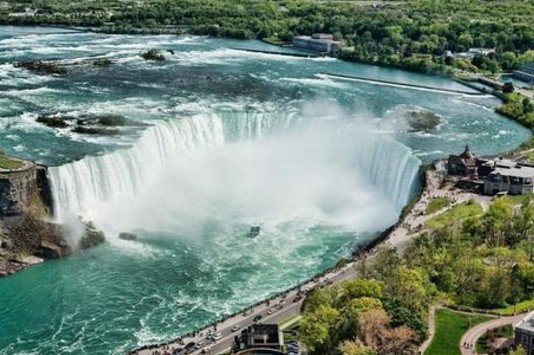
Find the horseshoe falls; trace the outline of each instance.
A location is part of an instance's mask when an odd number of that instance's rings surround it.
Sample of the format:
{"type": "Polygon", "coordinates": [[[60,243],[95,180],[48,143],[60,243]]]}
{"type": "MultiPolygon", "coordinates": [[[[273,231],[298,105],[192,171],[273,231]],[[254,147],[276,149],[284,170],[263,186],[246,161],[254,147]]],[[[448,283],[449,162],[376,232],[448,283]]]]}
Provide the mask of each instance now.
{"type": "MultiPolygon", "coordinates": [[[[203,160],[209,152],[230,150],[232,156],[223,155],[219,157],[226,165],[231,164],[230,160],[242,161],[249,166],[237,170],[233,180],[239,185],[241,180],[247,180],[256,190],[246,191],[251,195],[259,197],[273,175],[285,175],[292,170],[282,164],[283,170],[277,165],[289,151],[293,154],[288,164],[305,164],[309,171],[305,170],[298,176],[303,180],[295,181],[292,176],[275,187],[281,190],[269,192],[287,196],[279,202],[285,204],[297,184],[304,184],[311,179],[304,174],[320,176],[332,168],[330,162],[338,160],[347,171],[347,179],[354,173],[354,179],[363,178],[396,208],[401,208],[408,200],[413,189],[420,161],[413,156],[410,149],[395,141],[376,135],[364,128],[351,127],[340,120],[325,124],[320,122],[296,123],[296,119],[290,116],[279,118],[283,113],[248,112],[225,110],[206,115],[161,122],[151,127],[131,146],[103,156],[91,156],[50,169],[50,177],[53,189],[56,215],[59,221],[66,221],[68,215],[81,216],[91,221],[99,222],[104,206],[121,209],[120,203],[134,200],[148,190],[157,189],[162,180],[173,178],[178,186],[187,183],[187,173],[175,165],[186,164],[188,159],[203,160]],[[257,169],[264,169],[266,174],[257,176],[257,181],[249,182],[257,169]],[[258,155],[248,161],[251,150],[258,155]]],[[[195,171],[200,176],[224,176],[227,172],[217,164],[208,163],[206,171],[195,171]]],[[[204,181],[204,187],[193,184],[187,188],[208,188],[218,193],[218,181],[204,181]]],[[[331,184],[331,189],[337,189],[337,178],[319,179],[322,183],[331,184]]],[[[224,192],[220,198],[236,198],[224,192]]],[[[208,200],[215,200],[220,197],[213,194],[208,200]]],[[[331,194],[330,188],[325,186],[325,194],[331,194]]],[[[295,206],[304,211],[308,206],[295,206]]],[[[386,220],[385,225],[393,221],[394,217],[386,220]]],[[[174,193],[170,188],[165,194],[174,193]]],[[[208,206],[203,206],[202,210],[209,210],[208,206]]]]}
{"type": "MultiPolygon", "coordinates": [[[[416,189],[419,165],[460,151],[467,142],[477,154],[493,154],[512,149],[530,137],[529,131],[493,112],[498,100],[489,96],[458,95],[330,79],[316,75],[324,71],[460,90],[466,89],[447,79],[324,58],[296,58],[241,51],[231,48],[274,49],[258,41],[235,41],[202,37],[109,35],[89,33],[47,33],[46,29],[0,28],[0,145],[6,153],[48,164],[57,221],[74,226],[80,217],[106,232],[106,243],[85,252],[46,262],[0,280],[0,354],[123,354],[141,345],[168,340],[273,295],[335,264],[359,245],[372,241],[380,232],[394,223],[416,189]],[[50,128],[36,121],[42,114],[58,114],[77,118],[86,115],[119,115],[143,125],[120,128],[117,135],[84,135],[67,128],[50,128]],[[12,65],[13,61],[59,59],[69,67],[65,77],[37,75],[12,65]],[[403,114],[409,110],[434,113],[441,120],[435,128],[424,131],[412,130],[403,114]],[[145,62],[138,54],[149,48],[158,48],[167,58],[157,63],[145,62]],[[105,68],[84,64],[93,57],[108,57],[113,64],[105,68]],[[260,238],[246,238],[251,225],[261,225],[260,238]],[[128,242],[117,237],[123,232],[134,233],[138,240],[128,242]]],[[[76,234],[67,236],[75,243],[76,234]]]]}

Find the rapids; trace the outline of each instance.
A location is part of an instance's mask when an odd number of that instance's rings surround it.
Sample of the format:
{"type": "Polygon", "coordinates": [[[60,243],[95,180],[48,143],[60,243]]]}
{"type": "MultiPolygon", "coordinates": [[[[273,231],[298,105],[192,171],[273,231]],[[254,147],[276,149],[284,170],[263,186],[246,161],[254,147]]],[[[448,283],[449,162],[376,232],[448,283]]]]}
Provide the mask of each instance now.
{"type": "MultiPolygon", "coordinates": [[[[2,27],[0,33],[0,145],[7,153],[49,164],[57,220],[70,225],[80,216],[93,221],[108,234],[106,244],[67,258],[46,262],[0,281],[0,354],[98,354],[123,353],[140,345],[165,340],[216,319],[284,289],[336,263],[340,257],[349,255],[355,245],[371,241],[380,231],[393,224],[416,188],[419,164],[461,150],[467,142],[478,154],[493,154],[516,147],[530,136],[526,129],[492,112],[498,101],[490,96],[457,95],[356,82],[338,81],[316,75],[322,72],[342,72],[361,76],[465,90],[462,86],[446,79],[323,58],[305,59],[246,52],[230,48],[273,49],[260,42],[172,36],[126,36],[80,33],[46,33],[47,29],[2,27]],[[145,123],[147,127],[127,127],[117,137],[89,136],[43,126],[35,121],[39,114],[59,112],[72,116],[113,113],[145,123]],[[11,65],[15,60],[61,58],[71,72],[65,77],[38,76],[11,65]],[[439,114],[441,123],[431,131],[413,132],[396,112],[407,104],[439,114]],[[162,63],[143,62],[138,53],[152,47],[160,49],[167,57],[162,63]],[[95,56],[105,56],[115,61],[108,69],[72,63],[95,56]],[[245,238],[251,224],[263,226],[260,238],[245,238]],[[121,232],[137,233],[138,241],[124,241],[116,237],[121,232]]],[[[71,243],[78,238],[73,227],[71,243]]]]}

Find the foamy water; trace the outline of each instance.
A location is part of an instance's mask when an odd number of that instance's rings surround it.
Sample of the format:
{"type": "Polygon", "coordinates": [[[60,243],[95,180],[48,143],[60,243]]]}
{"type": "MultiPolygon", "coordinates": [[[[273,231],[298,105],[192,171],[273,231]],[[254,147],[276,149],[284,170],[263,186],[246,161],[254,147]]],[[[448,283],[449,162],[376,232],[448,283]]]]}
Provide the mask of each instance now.
{"type": "MultiPolygon", "coordinates": [[[[78,354],[123,353],[137,346],[175,337],[282,290],[330,266],[342,256],[350,255],[354,245],[371,241],[379,231],[393,223],[413,191],[420,159],[425,162],[460,150],[467,142],[478,153],[492,153],[513,148],[530,136],[528,131],[490,111],[497,102],[491,97],[466,97],[316,77],[319,72],[337,72],[461,90],[459,84],[439,78],[328,59],[291,58],[242,51],[230,48],[278,49],[255,41],[220,40],[200,37],[63,34],[35,35],[36,29],[0,31],[0,145],[9,153],[49,163],[58,219],[75,228],[78,214],[93,221],[108,234],[108,243],[80,254],[40,265],[0,281],[0,353],[78,354]],[[119,137],[86,136],[42,126],[35,121],[39,114],[59,112],[68,115],[116,113],[147,124],[144,128],[127,130],[119,137]],[[38,76],[12,66],[15,60],[62,58],[67,64],[97,56],[110,57],[115,63],[108,68],[74,64],[66,77],[38,76]],[[406,104],[431,111],[442,118],[435,130],[414,133],[398,114],[406,104]],[[151,47],[159,48],[167,59],[160,63],[145,62],[138,54],[151,47]],[[252,239],[246,237],[251,224],[261,226],[262,236],[252,239]],[[121,231],[137,233],[138,241],[126,241],[116,238],[121,231]]],[[[75,232],[68,234],[72,243],[77,237],[75,232]]]]}

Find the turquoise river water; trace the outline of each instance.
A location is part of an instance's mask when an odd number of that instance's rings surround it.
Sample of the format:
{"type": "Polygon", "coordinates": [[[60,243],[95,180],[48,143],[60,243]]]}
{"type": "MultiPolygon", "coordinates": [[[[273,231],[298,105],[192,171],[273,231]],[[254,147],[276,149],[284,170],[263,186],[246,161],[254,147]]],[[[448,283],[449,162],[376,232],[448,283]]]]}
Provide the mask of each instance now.
{"type": "Polygon", "coordinates": [[[514,148],[529,137],[529,131],[493,112],[498,101],[491,96],[466,95],[331,79],[317,73],[336,72],[451,89],[469,90],[450,80],[384,68],[348,63],[329,58],[305,59],[247,52],[234,48],[277,49],[256,41],[235,41],[200,37],[107,35],[5,27],[0,28],[0,146],[8,153],[48,164],[55,203],[55,219],[72,227],[69,241],[76,243],[76,215],[92,221],[106,232],[107,243],[83,253],[38,265],[0,281],[0,354],[120,354],[144,344],[166,340],[230,313],[291,286],[332,265],[356,245],[370,241],[380,231],[394,223],[415,188],[418,165],[460,150],[468,143],[477,154],[492,154],[514,148]],[[115,113],[148,125],[122,128],[119,137],[86,136],[43,126],[35,121],[39,114],[59,112],[75,116],[90,113],[115,113]],[[14,67],[11,63],[25,59],[57,59],[68,65],[69,74],[63,77],[41,76],[14,67]],[[407,110],[428,110],[440,116],[440,124],[430,131],[414,132],[405,120],[407,110]],[[138,54],[149,48],[158,48],[167,56],[164,62],[145,62],[138,54]],[[110,57],[114,63],[105,69],[79,60],[96,56],[110,57]],[[255,240],[245,237],[250,226],[260,224],[263,234],[255,240]],[[123,241],[116,237],[121,232],[136,232],[138,241],[123,241]]]}

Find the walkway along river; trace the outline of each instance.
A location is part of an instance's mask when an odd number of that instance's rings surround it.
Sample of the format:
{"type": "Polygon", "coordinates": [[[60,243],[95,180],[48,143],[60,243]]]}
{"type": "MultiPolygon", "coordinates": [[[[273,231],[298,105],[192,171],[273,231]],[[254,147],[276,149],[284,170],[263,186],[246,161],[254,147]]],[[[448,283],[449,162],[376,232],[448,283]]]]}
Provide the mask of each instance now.
{"type": "MultiPolygon", "coordinates": [[[[452,206],[478,197],[471,193],[457,193],[440,186],[444,176],[443,161],[435,162],[436,170],[428,170],[424,172],[424,188],[416,202],[405,216],[400,218],[396,224],[385,231],[374,241],[366,246],[349,262],[341,266],[335,266],[296,286],[284,292],[231,315],[226,318],[178,338],[163,344],[145,346],[130,353],[135,354],[150,355],[155,351],[170,351],[181,348],[189,342],[197,342],[204,339],[210,330],[216,330],[222,333],[223,337],[215,343],[207,343],[202,347],[209,347],[212,354],[218,354],[227,350],[231,347],[234,337],[238,332],[231,329],[238,324],[240,330],[252,325],[254,317],[261,315],[263,323],[273,323],[280,324],[289,319],[297,316],[305,298],[296,296],[317,286],[336,284],[342,281],[357,277],[356,263],[364,258],[373,258],[379,245],[386,244],[401,250],[411,238],[415,230],[428,219],[444,211],[439,211],[430,215],[421,215],[421,211],[425,210],[428,203],[435,197],[448,196],[453,201],[452,206]],[[280,302],[286,305],[280,307],[280,302]]],[[[202,348],[191,353],[200,355],[202,348]]]]}

